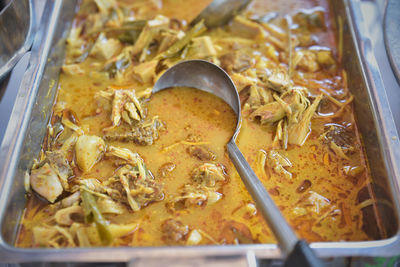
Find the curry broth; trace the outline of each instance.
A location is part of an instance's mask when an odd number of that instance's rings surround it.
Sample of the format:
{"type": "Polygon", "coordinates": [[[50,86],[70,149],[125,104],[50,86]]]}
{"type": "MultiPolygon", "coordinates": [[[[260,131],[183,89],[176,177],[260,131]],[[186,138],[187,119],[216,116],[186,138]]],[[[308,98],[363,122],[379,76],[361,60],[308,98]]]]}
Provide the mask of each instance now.
{"type": "MultiPolygon", "coordinates": [[[[157,116],[163,125],[158,136],[150,146],[121,141],[106,141],[107,146],[126,148],[139,154],[157,183],[163,184],[162,199],[144,204],[139,211],[128,210],[120,215],[104,215],[110,224],[125,225],[127,230],[113,241],[112,246],[143,246],[257,243],[276,242],[229,159],[225,147],[236,126],[236,117],[228,105],[216,97],[198,90],[187,88],[175,88],[162,91],[142,101],[146,119],[157,116]],[[181,193],[183,185],[192,183],[192,170],[205,162],[221,165],[225,173],[225,180],[214,190],[222,195],[220,200],[210,204],[206,201],[186,208],[170,208],[169,203],[181,193]],[[171,242],[165,238],[165,224],[170,218],[180,222],[178,226],[187,230],[179,241],[171,242]],[[199,146],[215,155],[214,160],[202,160],[187,151],[192,146],[199,146]],[[203,237],[196,243],[188,243],[189,236],[195,229],[203,237]],[[173,170],[161,173],[165,164],[175,165],[173,170]]],[[[370,179],[354,118],[351,105],[344,106],[343,110],[326,105],[328,110],[319,109],[311,122],[312,129],[303,145],[288,145],[287,149],[278,148],[273,140],[276,134],[276,125],[261,125],[258,119],[252,120],[244,107],[242,124],[237,144],[287,220],[300,236],[310,242],[317,241],[366,240],[370,239],[362,228],[363,215],[357,203],[357,192],[369,183],[370,179]],[[341,127],[345,125],[354,132],[355,151],[349,156],[339,157],[321,139],[327,127],[336,126],[341,127]],[[269,165],[260,168],[259,159],[273,150],[282,157],[289,160],[290,164],[284,168],[292,177],[283,175],[269,165]],[[363,171],[352,176],[346,173],[354,166],[361,166],[363,171]],[[339,110],[341,114],[331,119],[331,116],[339,110]]],[[[108,89],[119,90],[135,89],[136,93],[143,92],[152,86],[154,81],[147,83],[140,82],[132,75],[125,75],[124,79],[117,81],[101,74],[101,66],[96,59],[89,57],[78,65],[84,72],[78,75],[72,75],[65,72],[60,74],[59,89],[54,110],[71,110],[76,123],[83,129],[86,135],[103,136],[110,125],[111,107],[104,108],[103,103],[95,95],[108,89]]],[[[26,209],[16,246],[25,247],[39,246],[33,239],[33,228],[41,225],[46,218],[52,218],[60,208],[59,204],[50,204],[35,193],[30,192],[26,209]]],[[[314,100],[321,92],[333,95],[349,95],[346,85],[346,75],[337,61],[337,70],[334,75],[324,69],[312,75],[294,76],[293,81],[296,86],[306,86],[314,100]]],[[[219,47],[217,57],[235,49],[246,51],[258,60],[269,53],[269,45],[260,40],[250,46],[242,40],[233,46],[225,41],[233,34],[226,30],[216,29],[206,32],[219,47]]],[[[145,14],[149,19],[158,14],[190,20],[210,1],[164,1],[161,9],[147,10],[145,14]],[[190,6],[191,13],[184,8],[176,9],[180,4],[190,6]]],[[[114,158],[106,155],[85,173],[77,167],[74,153],[69,152],[69,160],[72,164],[74,175],[68,179],[73,182],[81,179],[95,178],[104,182],[118,171],[114,158]]],[[[262,1],[255,1],[249,9],[250,14],[265,13],[277,10],[285,14],[297,9],[318,6],[328,10],[326,1],[290,1],[281,8],[281,3],[266,4],[262,1]]],[[[330,22],[330,13],[325,12],[325,30],[315,33],[319,40],[318,44],[332,48],[332,53],[336,53],[333,31],[330,22]]],[[[100,239],[92,226],[85,230],[91,241],[100,239]]],[[[279,62],[283,64],[289,64],[285,52],[280,50],[279,62]]],[[[116,131],[123,132],[131,128],[122,120],[116,131]]],[[[242,106],[247,102],[246,88],[240,90],[242,106]]],[[[275,61],[266,62],[268,68],[277,66],[275,61]]],[[[50,124],[55,125],[57,118],[55,114],[50,124]]],[[[349,100],[343,99],[342,104],[349,100]]]]}

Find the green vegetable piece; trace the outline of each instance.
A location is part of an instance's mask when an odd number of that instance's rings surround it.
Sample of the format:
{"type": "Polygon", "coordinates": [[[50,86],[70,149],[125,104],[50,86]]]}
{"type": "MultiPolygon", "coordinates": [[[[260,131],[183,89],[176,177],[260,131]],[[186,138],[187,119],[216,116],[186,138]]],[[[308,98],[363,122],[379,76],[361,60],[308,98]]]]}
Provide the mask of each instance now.
{"type": "Polygon", "coordinates": [[[95,222],[100,238],[104,245],[110,245],[112,241],[112,236],[110,231],[108,227],[108,223],[103,216],[100,211],[98,207],[94,196],[89,192],[85,190],[81,190],[81,193],[84,213],[85,221],[86,223],[90,223],[95,222]]]}
{"type": "Polygon", "coordinates": [[[170,47],[164,52],[157,57],[161,58],[169,58],[174,56],[178,53],[194,38],[198,36],[207,30],[203,20],[202,20],[196,24],[190,29],[188,30],[183,38],[177,41],[170,47]]]}
{"type": "Polygon", "coordinates": [[[147,20],[136,20],[132,21],[127,21],[123,23],[122,27],[120,27],[120,29],[125,30],[134,30],[141,31],[143,29],[147,22],[147,20]]]}

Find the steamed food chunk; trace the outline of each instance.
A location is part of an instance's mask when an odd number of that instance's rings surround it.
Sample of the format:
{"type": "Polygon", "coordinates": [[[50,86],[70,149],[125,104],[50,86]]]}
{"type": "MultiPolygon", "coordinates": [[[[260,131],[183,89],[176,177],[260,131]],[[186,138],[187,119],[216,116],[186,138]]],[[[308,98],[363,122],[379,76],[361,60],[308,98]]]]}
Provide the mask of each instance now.
{"type": "Polygon", "coordinates": [[[326,0],[295,0],[268,2],[256,0],[224,26],[208,29],[202,20],[193,25],[189,22],[211,1],[185,0],[83,0],[80,5],[66,41],[66,57],[57,85],[58,91],[41,152],[25,174],[27,204],[16,243],[20,247],[45,247],[49,248],[118,246],[222,245],[276,242],[230,160],[226,148],[236,126],[236,117],[230,106],[216,96],[191,88],[171,88],[152,94],[154,83],[170,67],[183,60],[196,59],[206,60],[217,64],[230,75],[239,93],[242,108],[240,133],[235,141],[257,175],[297,234],[308,241],[359,241],[386,237],[378,222],[376,199],[370,189],[369,169],[363,151],[353,112],[351,89],[347,84],[350,79],[341,61],[344,48],[332,29],[334,24],[326,0]]]}
{"type": "Polygon", "coordinates": [[[46,163],[41,167],[32,171],[30,178],[30,182],[33,189],[40,195],[45,198],[52,203],[56,200],[58,196],[60,196],[63,191],[62,185],[60,181],[56,172],[52,169],[48,163],[46,163]]]}
{"type": "Polygon", "coordinates": [[[75,147],[76,160],[78,165],[81,170],[85,172],[89,171],[100,158],[104,152],[105,148],[105,144],[102,138],[95,136],[83,135],[78,137],[75,147]]]}
{"type": "Polygon", "coordinates": [[[104,34],[100,34],[93,47],[90,54],[92,56],[102,60],[107,60],[114,56],[120,49],[121,46],[119,41],[115,39],[107,39],[104,34]]]}

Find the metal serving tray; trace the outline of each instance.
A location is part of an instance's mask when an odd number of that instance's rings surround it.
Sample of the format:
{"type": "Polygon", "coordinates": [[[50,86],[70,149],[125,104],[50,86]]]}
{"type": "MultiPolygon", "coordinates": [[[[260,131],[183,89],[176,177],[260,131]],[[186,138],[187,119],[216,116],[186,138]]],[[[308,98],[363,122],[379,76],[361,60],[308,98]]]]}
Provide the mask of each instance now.
{"type": "MultiPolygon", "coordinates": [[[[109,248],[25,249],[14,247],[20,220],[26,203],[23,180],[26,170],[30,169],[34,158],[38,156],[46,130],[57,89],[57,80],[64,57],[65,40],[76,10],[77,0],[47,0],[41,24],[32,49],[31,62],[24,76],[0,151],[0,237],[0,262],[33,262],[37,261],[66,262],[127,262],[133,260],[138,265],[146,265],[157,258],[176,263],[182,260],[195,263],[197,259],[204,263],[209,259],[214,261],[222,260],[231,265],[235,262],[255,262],[255,258],[278,258],[282,255],[276,244],[181,247],[131,247],[109,248]]],[[[391,256],[400,253],[400,172],[399,168],[400,152],[400,144],[380,74],[371,47],[371,43],[363,28],[356,32],[353,25],[361,19],[360,12],[350,6],[350,0],[331,0],[331,7],[337,22],[343,20],[344,48],[343,60],[349,75],[349,87],[355,97],[355,108],[359,129],[362,135],[373,178],[372,186],[378,199],[378,209],[382,219],[381,227],[390,237],[382,240],[355,242],[317,242],[310,245],[322,257],[361,256],[391,256]]],[[[371,218],[370,223],[375,224],[375,218],[371,218]]]]}

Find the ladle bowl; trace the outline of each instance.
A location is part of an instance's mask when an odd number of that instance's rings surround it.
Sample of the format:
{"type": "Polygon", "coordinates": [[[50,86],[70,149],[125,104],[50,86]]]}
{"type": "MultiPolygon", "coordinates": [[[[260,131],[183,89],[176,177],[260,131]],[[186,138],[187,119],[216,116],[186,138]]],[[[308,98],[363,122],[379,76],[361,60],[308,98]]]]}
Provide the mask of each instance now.
{"type": "Polygon", "coordinates": [[[153,88],[153,93],[156,93],[164,89],[176,87],[186,87],[195,88],[212,94],[224,100],[233,110],[237,116],[236,129],[227,145],[227,150],[232,161],[241,178],[256,204],[259,210],[270,227],[278,241],[282,252],[284,256],[288,256],[286,263],[287,266],[294,264],[294,266],[322,266],[322,264],[305,241],[299,240],[273,201],[239,149],[236,144],[236,139],[240,129],[241,123],[241,108],[239,95],[233,82],[227,73],[217,65],[203,60],[189,60],[178,63],[165,71],[163,75],[158,79],[153,88]],[[303,265],[301,263],[303,258],[303,265]]]}

